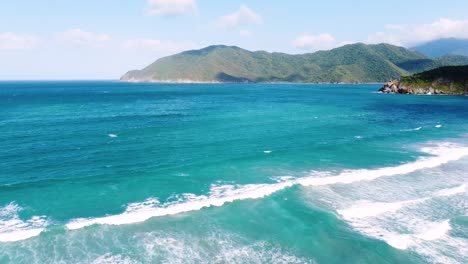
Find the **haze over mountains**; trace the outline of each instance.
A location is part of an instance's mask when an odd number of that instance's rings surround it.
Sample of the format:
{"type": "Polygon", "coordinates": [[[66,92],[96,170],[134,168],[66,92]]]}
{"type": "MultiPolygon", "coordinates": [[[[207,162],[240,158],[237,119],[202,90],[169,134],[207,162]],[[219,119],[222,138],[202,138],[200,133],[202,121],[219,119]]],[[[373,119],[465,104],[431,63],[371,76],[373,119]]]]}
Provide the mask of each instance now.
{"type": "Polygon", "coordinates": [[[259,51],[252,52],[233,46],[216,45],[197,50],[186,51],[178,54],[162,58],[141,70],[134,70],[127,73],[120,79],[124,81],[145,82],[281,82],[304,83],[352,83],[383,82],[404,76],[444,66],[457,65],[468,65],[468,57],[457,55],[459,50],[458,41],[442,41],[430,43],[410,49],[387,44],[366,45],[361,43],[346,45],[332,50],[296,55],[282,53],[259,51]],[[454,44],[443,48],[444,43],[454,44]]]}
{"type": "Polygon", "coordinates": [[[461,55],[468,56],[468,39],[444,38],[445,39],[440,39],[432,41],[416,46],[411,49],[422,53],[435,58],[447,55],[461,55]]]}

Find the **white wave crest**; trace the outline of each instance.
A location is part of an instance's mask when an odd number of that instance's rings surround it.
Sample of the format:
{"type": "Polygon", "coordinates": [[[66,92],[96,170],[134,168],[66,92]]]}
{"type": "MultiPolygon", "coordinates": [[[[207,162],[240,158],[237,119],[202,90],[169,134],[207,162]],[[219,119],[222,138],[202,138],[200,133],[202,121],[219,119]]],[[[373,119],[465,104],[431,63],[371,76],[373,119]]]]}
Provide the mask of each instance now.
{"type": "Polygon", "coordinates": [[[426,229],[425,231],[421,233],[416,235],[416,237],[425,240],[435,240],[439,239],[447,234],[451,229],[450,223],[449,219],[444,221],[432,224],[429,226],[424,229],[426,229]]]}
{"type": "Polygon", "coordinates": [[[466,189],[466,184],[462,184],[462,185],[452,188],[444,189],[437,192],[437,196],[449,196],[456,195],[462,193],[464,193],[466,189]]]}
{"type": "Polygon", "coordinates": [[[124,257],[120,255],[113,255],[109,253],[99,257],[92,262],[92,264],[134,264],[139,263],[127,257],[124,257]]]}
{"type": "Polygon", "coordinates": [[[381,202],[362,201],[353,206],[349,208],[338,210],[337,211],[341,216],[347,220],[357,219],[361,218],[374,217],[380,215],[384,213],[393,213],[399,210],[405,206],[424,202],[428,200],[436,197],[447,196],[451,196],[459,194],[465,192],[465,184],[456,187],[442,190],[435,192],[432,196],[423,198],[405,201],[387,203],[381,202]]]}
{"type": "Polygon", "coordinates": [[[336,211],[347,220],[363,218],[370,217],[374,217],[384,213],[391,213],[395,212],[399,210],[406,205],[418,203],[426,201],[429,198],[422,198],[424,199],[419,199],[400,202],[387,203],[377,202],[378,203],[372,202],[364,202],[350,208],[346,209],[336,211]]]}
{"type": "Polygon", "coordinates": [[[48,224],[47,220],[42,216],[34,216],[30,219],[26,221],[21,220],[18,215],[19,210],[20,211],[24,209],[19,206],[13,202],[5,206],[0,208],[0,242],[10,242],[22,240],[37,236],[43,231],[48,224]]]}
{"type": "Polygon", "coordinates": [[[422,129],[422,127],[416,127],[418,128],[408,129],[404,129],[400,131],[408,132],[413,131],[418,131],[422,129]]]}
{"type": "MultiPolygon", "coordinates": [[[[160,204],[153,201],[151,202],[135,203],[128,206],[127,210],[121,214],[87,219],[83,218],[71,220],[66,226],[69,229],[78,229],[96,224],[117,225],[137,223],[145,221],[153,217],[172,215],[199,210],[203,208],[214,206],[218,207],[237,200],[256,199],[262,198],[284,189],[295,185],[308,186],[318,186],[334,184],[347,184],[360,181],[370,181],[381,177],[388,176],[402,175],[429,168],[434,168],[446,163],[460,159],[468,155],[468,147],[462,147],[452,144],[440,144],[434,147],[423,148],[422,151],[436,156],[421,158],[413,162],[393,167],[387,167],[376,169],[350,170],[341,173],[335,176],[317,177],[317,173],[314,173],[310,176],[302,178],[283,181],[271,184],[252,184],[240,186],[229,185],[219,186],[212,186],[210,193],[206,195],[197,196],[193,194],[186,194],[182,200],[174,203],[160,204]]],[[[397,210],[402,204],[390,204],[385,208],[376,210],[375,212],[397,210]]],[[[353,211],[344,213],[350,215],[355,215],[364,214],[362,210],[356,209],[353,211]]]]}
{"type": "Polygon", "coordinates": [[[308,177],[297,180],[300,185],[307,186],[316,186],[334,184],[339,184],[337,183],[346,184],[361,181],[370,181],[382,177],[408,174],[420,170],[438,167],[449,162],[458,160],[468,155],[468,147],[458,147],[452,144],[440,144],[435,147],[426,147],[422,149],[422,151],[436,156],[421,158],[416,161],[393,167],[387,167],[371,170],[367,169],[346,171],[336,176],[319,178],[315,177],[308,177]]]}
{"type": "MultiPolygon", "coordinates": [[[[211,196],[197,196],[190,194],[185,195],[186,199],[185,202],[170,204],[161,207],[147,206],[142,206],[137,210],[127,210],[122,214],[103,217],[90,219],[76,219],[65,225],[69,229],[77,229],[96,224],[118,225],[136,223],[145,221],[152,217],[172,215],[199,210],[203,208],[214,206],[218,207],[237,200],[254,199],[262,198],[285,188],[293,185],[292,181],[275,184],[256,184],[246,185],[236,189],[232,186],[220,188],[223,190],[213,190],[211,196]]],[[[136,208],[135,203],[132,208],[136,208]]]]}

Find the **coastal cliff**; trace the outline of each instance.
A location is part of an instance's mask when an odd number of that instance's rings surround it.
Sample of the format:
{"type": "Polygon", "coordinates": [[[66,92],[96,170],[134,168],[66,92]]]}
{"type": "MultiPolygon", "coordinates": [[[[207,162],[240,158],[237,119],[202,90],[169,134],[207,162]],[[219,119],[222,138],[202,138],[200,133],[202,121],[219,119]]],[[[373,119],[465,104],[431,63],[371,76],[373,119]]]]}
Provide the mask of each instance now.
{"type": "Polygon", "coordinates": [[[415,94],[425,94],[429,95],[434,94],[441,94],[464,95],[468,94],[468,66],[450,66],[446,67],[443,67],[432,70],[409,76],[406,76],[396,80],[388,82],[381,88],[377,91],[383,93],[415,94]]]}

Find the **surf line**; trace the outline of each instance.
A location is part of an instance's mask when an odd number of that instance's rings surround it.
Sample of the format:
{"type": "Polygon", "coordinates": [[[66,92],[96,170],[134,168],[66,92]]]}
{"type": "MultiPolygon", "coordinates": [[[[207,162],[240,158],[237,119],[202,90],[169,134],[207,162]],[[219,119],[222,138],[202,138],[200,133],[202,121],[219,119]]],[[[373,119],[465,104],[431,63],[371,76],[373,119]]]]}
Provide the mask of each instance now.
{"type": "Polygon", "coordinates": [[[422,151],[435,155],[435,156],[420,158],[415,161],[398,166],[375,169],[347,170],[335,176],[323,177],[314,177],[314,175],[272,184],[252,184],[240,186],[225,186],[223,191],[210,191],[210,195],[206,196],[204,195],[198,196],[191,194],[187,194],[188,199],[184,202],[167,204],[160,207],[148,206],[136,206],[138,209],[127,208],[122,214],[93,218],[80,218],[71,220],[66,226],[68,230],[73,230],[97,224],[104,225],[122,225],[143,222],[153,217],[172,215],[193,211],[197,211],[203,208],[215,206],[216,208],[238,200],[255,199],[259,199],[270,195],[284,189],[296,185],[307,186],[319,186],[335,184],[348,184],[361,181],[371,181],[381,177],[408,174],[419,170],[433,168],[440,166],[446,163],[460,159],[468,155],[468,147],[455,147],[442,144],[438,147],[434,148],[423,148],[422,151]]]}

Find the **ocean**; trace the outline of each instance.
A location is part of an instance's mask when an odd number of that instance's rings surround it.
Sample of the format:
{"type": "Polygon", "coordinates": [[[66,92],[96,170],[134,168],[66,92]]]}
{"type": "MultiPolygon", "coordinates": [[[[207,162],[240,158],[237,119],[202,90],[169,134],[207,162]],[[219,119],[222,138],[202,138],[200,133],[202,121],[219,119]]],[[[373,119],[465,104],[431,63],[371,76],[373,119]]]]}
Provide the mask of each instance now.
{"type": "Polygon", "coordinates": [[[0,82],[0,263],[348,263],[468,263],[468,96],[422,96],[377,94],[378,85],[245,84],[142,84],[107,81],[67,81],[0,82]]]}

